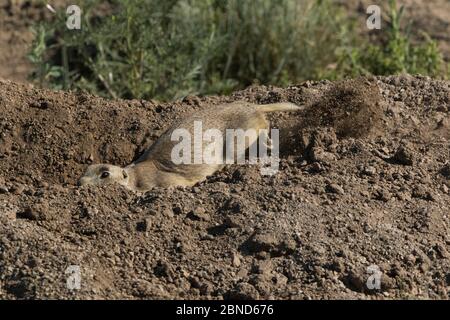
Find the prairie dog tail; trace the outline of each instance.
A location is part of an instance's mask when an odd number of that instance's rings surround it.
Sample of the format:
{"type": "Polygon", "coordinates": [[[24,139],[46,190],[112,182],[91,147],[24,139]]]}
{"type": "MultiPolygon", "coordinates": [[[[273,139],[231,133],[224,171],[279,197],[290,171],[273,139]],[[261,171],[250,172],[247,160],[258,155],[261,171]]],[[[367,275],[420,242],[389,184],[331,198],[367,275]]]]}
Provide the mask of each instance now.
{"type": "Polygon", "coordinates": [[[305,107],[303,106],[298,106],[292,103],[286,102],[280,102],[282,103],[277,103],[261,105],[257,105],[256,108],[259,111],[266,113],[274,112],[297,111],[305,109],[305,107]]]}

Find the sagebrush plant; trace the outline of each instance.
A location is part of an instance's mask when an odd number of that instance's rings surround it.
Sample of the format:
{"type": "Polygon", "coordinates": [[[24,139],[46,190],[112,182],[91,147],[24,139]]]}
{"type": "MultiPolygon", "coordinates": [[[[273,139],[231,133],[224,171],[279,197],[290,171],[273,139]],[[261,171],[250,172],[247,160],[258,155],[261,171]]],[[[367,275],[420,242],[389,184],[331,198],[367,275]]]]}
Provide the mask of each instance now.
{"type": "Polygon", "coordinates": [[[37,30],[41,34],[33,47],[31,58],[35,61],[48,63],[59,67],[60,73],[50,76],[41,74],[47,69],[37,68],[34,77],[47,80],[48,85],[53,87],[62,85],[67,89],[84,89],[103,96],[134,98],[174,98],[190,92],[195,92],[204,76],[206,62],[216,50],[217,42],[210,23],[201,21],[211,18],[207,15],[214,12],[208,9],[208,1],[198,1],[195,10],[184,12],[181,1],[165,1],[149,0],[142,6],[142,1],[134,0],[119,1],[112,4],[111,14],[93,13],[101,1],[81,1],[80,6],[83,10],[82,30],[67,30],[65,25],[66,19],[64,14],[59,14],[53,22],[40,25],[37,30]],[[188,19],[183,19],[177,11],[185,15],[190,14],[189,18],[198,25],[194,26],[188,19]],[[34,47],[43,47],[47,50],[35,50],[34,47]]]}
{"type": "Polygon", "coordinates": [[[67,30],[65,23],[67,18],[64,11],[59,12],[53,21],[35,26],[36,37],[29,55],[31,62],[36,66],[32,76],[40,85],[61,89],[83,89],[102,96],[129,98],[154,98],[164,100],[177,99],[190,94],[206,94],[227,93],[254,83],[284,85],[300,82],[307,79],[338,78],[361,74],[387,74],[405,72],[437,75],[440,71],[441,58],[435,43],[429,39],[424,46],[413,47],[400,29],[401,11],[392,9],[387,46],[373,45],[355,38],[352,21],[342,13],[332,0],[254,0],[250,1],[234,0],[148,0],[144,2],[137,0],[109,1],[106,12],[101,0],[84,0],[77,3],[83,9],[81,30],[67,30]]]}
{"type": "Polygon", "coordinates": [[[351,76],[372,74],[377,75],[391,75],[407,73],[427,75],[435,77],[447,77],[446,67],[441,53],[436,42],[423,32],[419,32],[424,40],[420,44],[412,43],[411,34],[412,27],[410,23],[403,31],[401,26],[404,13],[404,6],[398,6],[396,0],[390,0],[386,26],[383,30],[386,37],[381,42],[376,44],[370,43],[365,43],[352,47],[344,53],[341,59],[341,69],[337,72],[353,75],[351,76]]]}
{"type": "Polygon", "coordinates": [[[88,0],[78,3],[83,10],[82,30],[66,30],[64,12],[60,13],[54,21],[36,26],[37,34],[30,56],[36,67],[33,77],[41,83],[55,88],[84,89],[103,96],[132,98],[176,99],[191,94],[227,93],[237,88],[255,83],[272,84],[285,84],[311,78],[320,78],[325,67],[335,62],[335,48],[340,45],[341,37],[336,33],[344,30],[347,23],[330,0],[254,0],[250,1],[232,0],[185,0],[149,1],[128,0],[111,2],[111,12],[103,15],[99,12],[92,14],[101,1],[88,0]]]}

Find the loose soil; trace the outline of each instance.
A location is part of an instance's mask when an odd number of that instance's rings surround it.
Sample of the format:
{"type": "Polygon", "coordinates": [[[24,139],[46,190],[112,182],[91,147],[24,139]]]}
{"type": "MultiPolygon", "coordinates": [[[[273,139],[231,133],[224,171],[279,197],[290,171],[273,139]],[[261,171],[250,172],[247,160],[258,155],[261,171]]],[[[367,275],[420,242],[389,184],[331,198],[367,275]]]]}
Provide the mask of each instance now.
{"type": "Polygon", "coordinates": [[[326,81],[304,83],[286,88],[255,86],[226,97],[190,97],[171,103],[136,100],[107,100],[85,93],[55,92],[0,79],[0,299],[34,299],[51,298],[74,299],[175,299],[264,299],[402,299],[407,298],[448,299],[450,291],[450,82],[406,76],[362,78],[334,83],[326,81]],[[118,185],[77,187],[76,182],[89,163],[106,162],[122,166],[131,163],[177,119],[212,105],[238,100],[261,103],[287,101],[307,106],[306,111],[271,115],[272,126],[280,129],[281,170],[274,176],[261,176],[258,166],[230,165],[192,188],[154,189],[145,193],[135,193],[118,185]],[[81,290],[67,289],[68,267],[76,265],[81,271],[81,290]],[[379,274],[381,278],[379,290],[367,287],[379,274]]]}

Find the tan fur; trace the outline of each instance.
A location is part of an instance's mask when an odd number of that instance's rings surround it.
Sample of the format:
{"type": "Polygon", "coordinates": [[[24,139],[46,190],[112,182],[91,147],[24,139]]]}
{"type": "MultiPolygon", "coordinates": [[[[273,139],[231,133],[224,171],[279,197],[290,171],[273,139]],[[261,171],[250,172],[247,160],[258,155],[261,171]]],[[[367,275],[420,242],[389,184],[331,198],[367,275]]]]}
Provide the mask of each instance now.
{"type": "MultiPolygon", "coordinates": [[[[86,172],[79,182],[80,185],[93,184],[98,185],[107,184],[115,182],[123,185],[133,190],[144,191],[156,187],[183,186],[191,186],[203,180],[208,176],[225,166],[221,164],[187,164],[175,165],[171,159],[171,153],[174,146],[180,142],[171,140],[171,135],[176,128],[183,128],[187,130],[193,135],[194,121],[202,121],[203,131],[212,128],[220,130],[224,135],[226,129],[241,129],[245,130],[252,129],[258,130],[263,129],[269,129],[269,123],[264,114],[268,112],[296,111],[303,108],[290,103],[279,103],[263,105],[257,105],[240,101],[229,104],[210,107],[197,112],[186,118],[179,121],[173,125],[134,163],[124,168],[111,165],[103,164],[89,166],[86,172]],[[109,171],[109,177],[101,178],[103,171],[109,171]]],[[[249,141],[250,145],[257,141],[249,141]]]]}

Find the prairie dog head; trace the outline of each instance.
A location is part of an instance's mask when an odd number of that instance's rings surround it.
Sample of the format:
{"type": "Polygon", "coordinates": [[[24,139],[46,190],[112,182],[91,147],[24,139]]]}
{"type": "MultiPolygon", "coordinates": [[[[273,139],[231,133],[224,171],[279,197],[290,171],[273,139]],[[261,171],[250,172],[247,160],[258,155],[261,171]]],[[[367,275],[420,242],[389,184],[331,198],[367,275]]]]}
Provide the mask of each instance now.
{"type": "Polygon", "coordinates": [[[123,168],[117,166],[106,164],[98,164],[94,165],[90,165],[84,174],[77,183],[81,186],[86,185],[102,185],[111,184],[115,182],[125,186],[127,186],[128,180],[128,175],[127,171],[123,168]]]}

